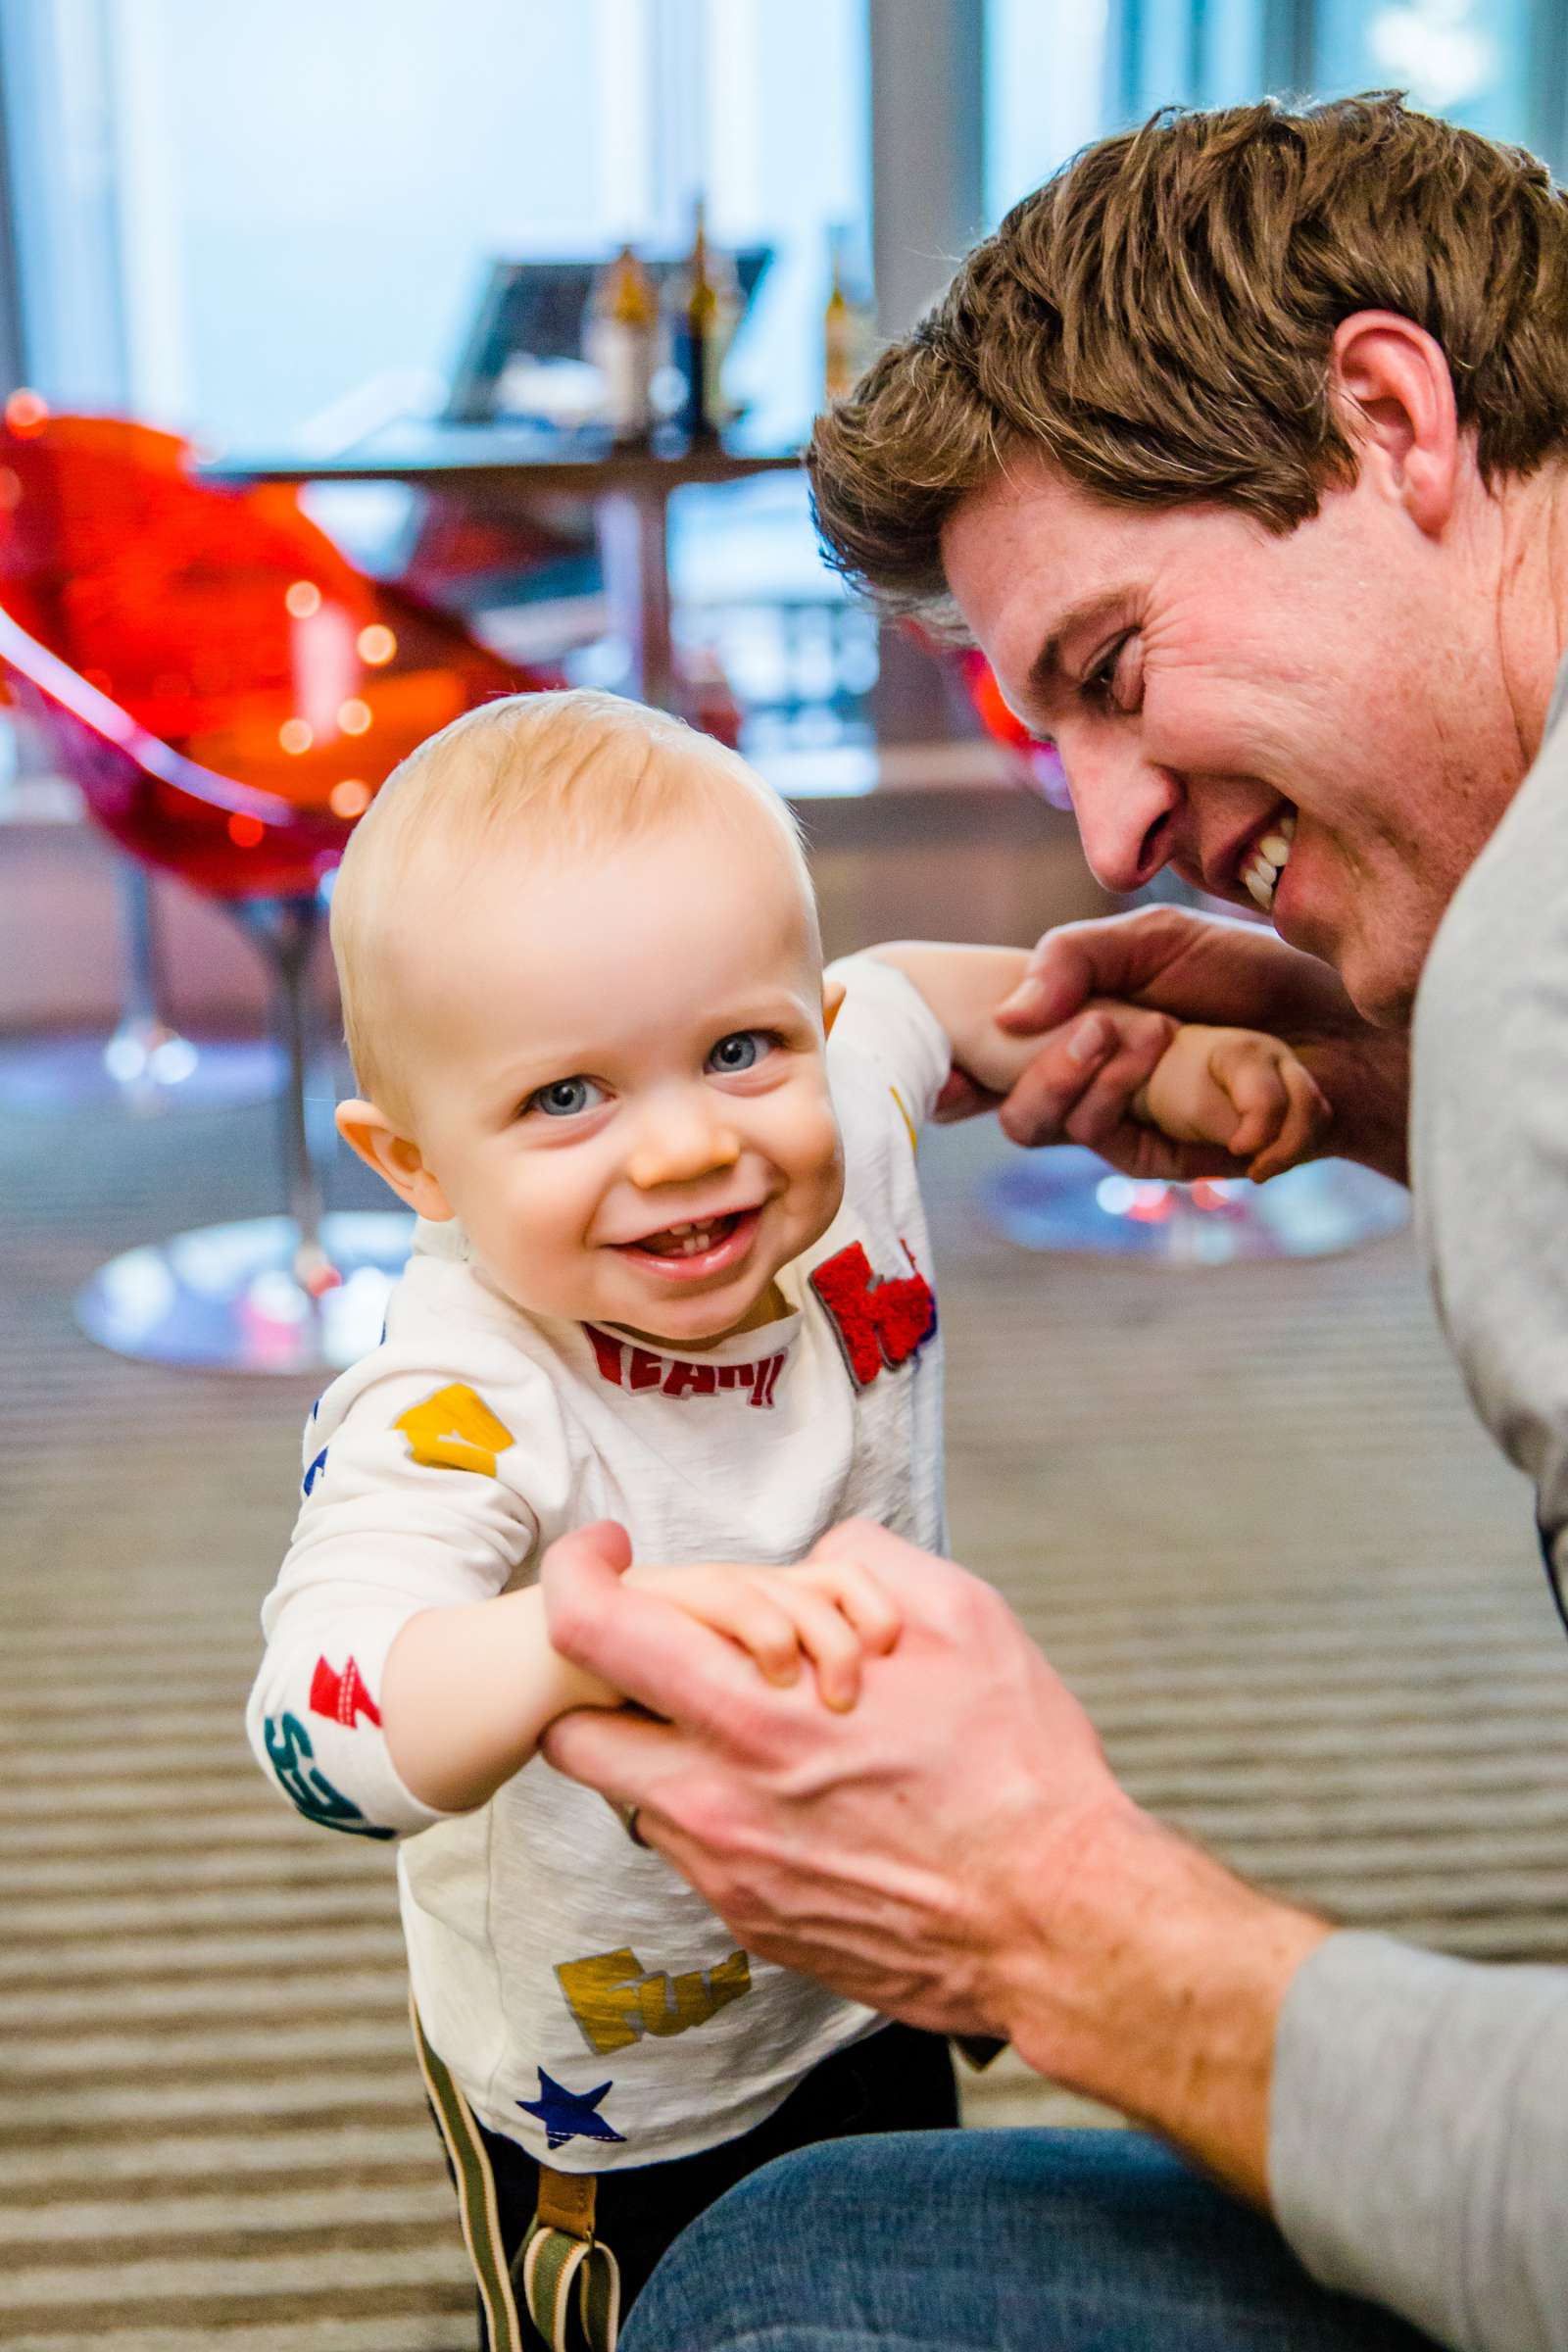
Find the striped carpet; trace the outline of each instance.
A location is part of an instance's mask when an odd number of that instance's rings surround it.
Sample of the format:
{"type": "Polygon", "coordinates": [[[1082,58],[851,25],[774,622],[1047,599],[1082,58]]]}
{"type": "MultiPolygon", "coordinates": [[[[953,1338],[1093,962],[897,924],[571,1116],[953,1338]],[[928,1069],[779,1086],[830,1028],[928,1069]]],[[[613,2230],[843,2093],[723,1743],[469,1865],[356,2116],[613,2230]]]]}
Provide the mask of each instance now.
{"type": "MultiPolygon", "coordinates": [[[[147,1121],[14,1121],[0,1142],[5,1255],[0,1363],[8,1441],[0,1454],[0,1764],[9,1795],[0,1834],[0,2343],[34,2352],[457,2352],[471,2340],[463,2257],[410,2053],[387,1853],[308,1831],[261,1784],[239,1735],[259,1604],[288,1532],[306,1386],[181,1376],[119,1362],[74,1336],[69,1295],[97,1260],[133,1239],[272,1206],[268,1114],[252,1110],[147,1121]]],[[[928,1147],[950,1356],[954,1526],[959,1555],[996,1576],[1085,1697],[1133,1789],[1261,1878],[1338,1912],[1474,1954],[1568,1955],[1568,1655],[1532,1552],[1527,1495],[1475,1430],[1434,1332],[1406,1241],[1328,1263],[1172,1276],[1023,1256],[977,1229],[971,1196],[993,1143],[976,1131],[928,1147]]],[[[978,2123],[1079,2112],[1005,2059],[970,2090],[978,2123]]]]}

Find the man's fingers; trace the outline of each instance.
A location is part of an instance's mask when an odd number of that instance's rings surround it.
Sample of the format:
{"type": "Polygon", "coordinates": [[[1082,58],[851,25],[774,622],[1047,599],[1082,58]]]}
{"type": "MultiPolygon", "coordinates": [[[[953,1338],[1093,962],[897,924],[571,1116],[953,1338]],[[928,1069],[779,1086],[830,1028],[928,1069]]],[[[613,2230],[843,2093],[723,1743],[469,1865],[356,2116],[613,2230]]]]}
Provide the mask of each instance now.
{"type": "Polygon", "coordinates": [[[1064,1120],[1064,1133],[1072,1141],[1098,1150],[1126,1123],[1136,1100],[1155,1070],[1176,1028],[1166,1016],[1150,1013],[1116,1025],[1114,1049],[1101,1064],[1064,1120]]]}
{"type": "Polygon", "coordinates": [[[581,1709],[556,1718],[541,1735],[540,1749],[552,1766],[596,1790],[616,1806],[635,1806],[639,1813],[639,1832],[651,1842],[657,1842],[659,1787],[689,1758],[688,1742],[671,1725],[626,1712],[581,1709]]]}
{"type": "Polygon", "coordinates": [[[1001,1100],[999,1096],[979,1086],[966,1072],[955,1066],[944,1083],[930,1114],[936,1123],[956,1123],[996,1109],[1001,1100]]]}
{"type": "Polygon", "coordinates": [[[1031,1146],[1059,1142],[1066,1131],[1066,1121],[1100,1069],[1115,1048],[1114,1035],[1102,1015],[1089,1014],[1051,1035],[1003,1103],[998,1114],[1003,1128],[1012,1141],[1031,1146]]]}
{"type": "Polygon", "coordinates": [[[1031,954],[1028,969],[1015,989],[996,1006],[995,1016],[1000,1026],[1018,1035],[1049,1030],[1067,1020],[1090,998],[1111,993],[1100,976],[1096,956],[1068,925],[1044,936],[1031,954]]]}
{"type": "Polygon", "coordinates": [[[1032,952],[1025,978],[997,1008],[995,1017],[1004,1028],[1022,1035],[1057,1028],[1093,998],[1136,999],[1156,986],[1161,974],[1191,949],[1196,929],[1208,919],[1181,907],[1155,906],[1058,927],[1044,935],[1032,952]]]}

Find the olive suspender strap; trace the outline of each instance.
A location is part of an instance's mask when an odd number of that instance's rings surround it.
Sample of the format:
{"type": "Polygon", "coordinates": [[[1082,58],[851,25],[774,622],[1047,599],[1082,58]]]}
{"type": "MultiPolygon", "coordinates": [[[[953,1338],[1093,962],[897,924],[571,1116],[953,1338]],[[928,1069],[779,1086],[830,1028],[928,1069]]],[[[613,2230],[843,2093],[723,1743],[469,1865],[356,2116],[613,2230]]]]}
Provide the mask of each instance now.
{"type": "Polygon", "coordinates": [[[444,2062],[429,2044],[411,2000],[414,2034],[419,2065],[457,2183],[461,2223],[484,2312],[492,2352],[527,2352],[513,2286],[519,2284],[531,2321],[553,2352],[572,2352],[572,2286],[575,2281],[584,2352],[616,2352],[620,2296],[619,2269],[614,2254],[594,2237],[596,2178],[539,2167],[538,2208],[511,2275],[507,2265],[490,2160],[475,2119],[444,2062]]]}
{"type": "Polygon", "coordinates": [[[620,2287],[618,2262],[610,2248],[595,2237],[594,2222],[597,2182],[593,2176],[565,2175],[540,2165],[537,2214],[522,2246],[517,2275],[530,2317],[553,2352],[572,2352],[571,2290],[575,2281],[582,2340],[587,2352],[614,2352],[618,2333],[620,2287]]]}
{"type": "Polygon", "coordinates": [[[429,2044],[411,1996],[411,2012],[416,2055],[438,2128],[451,2163],[459,2201],[461,2225],[474,2274],[492,2352],[526,2352],[507,2263],[490,2160],[474,2117],[445,2064],[429,2044]]]}

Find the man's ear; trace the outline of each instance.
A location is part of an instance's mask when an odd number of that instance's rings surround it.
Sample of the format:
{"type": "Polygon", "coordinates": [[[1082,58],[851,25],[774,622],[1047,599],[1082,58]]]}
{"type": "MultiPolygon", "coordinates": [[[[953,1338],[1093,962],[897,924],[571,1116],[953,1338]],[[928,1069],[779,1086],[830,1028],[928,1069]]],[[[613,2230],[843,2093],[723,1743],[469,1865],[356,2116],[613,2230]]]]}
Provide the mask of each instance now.
{"type": "Polygon", "coordinates": [[[354,1098],[339,1104],[335,1114],[337,1129],[344,1142],[421,1217],[436,1222],[449,1220],[455,1214],[434,1175],[425,1164],[416,1142],[402,1133],[373,1102],[354,1098]]]}
{"type": "Polygon", "coordinates": [[[1423,531],[1435,536],[1446,526],[1452,510],[1459,473],[1460,440],[1452,379],[1446,356],[1435,338],[1412,320],[1396,313],[1368,311],[1351,314],[1337,329],[1331,350],[1331,382],[1362,470],[1373,466],[1389,494],[1396,498],[1423,531]]]}
{"type": "Polygon", "coordinates": [[[847,995],[846,985],[841,979],[824,980],[822,999],[824,1037],[830,1036],[847,995]]]}

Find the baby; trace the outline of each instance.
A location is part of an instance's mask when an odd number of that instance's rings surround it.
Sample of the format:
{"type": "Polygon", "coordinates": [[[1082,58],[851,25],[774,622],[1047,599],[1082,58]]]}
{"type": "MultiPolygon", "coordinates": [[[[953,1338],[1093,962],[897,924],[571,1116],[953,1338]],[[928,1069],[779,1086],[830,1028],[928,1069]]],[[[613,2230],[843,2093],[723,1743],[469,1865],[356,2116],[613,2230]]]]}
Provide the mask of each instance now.
{"type": "MultiPolygon", "coordinates": [[[[857,1568],[793,1567],[832,1524],[863,1514],[932,1549],[944,1545],[938,1310],[914,1164],[915,1136],[954,1066],[1002,1095],[1039,1049],[993,1020],[1024,969],[1023,952],[900,943],[846,959],[824,975],[812,894],[792,817],[738,758],[673,720],[607,696],[573,691],[502,700],[456,721],[404,763],[355,832],[334,892],[332,935],[360,1098],[340,1105],[339,1131],[420,1219],[380,1346],[320,1397],[306,1432],[303,1509],[264,1622],[268,1645],[249,1715],[258,1758],[308,1819],[360,1837],[397,1838],[418,2052],[459,2192],[489,2345],[512,2346],[561,2337],[574,2277],[591,2341],[612,2344],[617,2311],[681,2226],[748,2170],[806,2139],[956,2120],[947,2046],[733,1948],[719,1920],[591,1793],[553,1772],[534,1749],[556,1714],[619,1698],[555,1655],[534,1583],[541,1550],[567,1530],[607,1517],[625,1524],[641,1577],[787,1681],[808,1661],[827,1705],[852,1705],[865,1660],[898,1639],[897,1598],[857,1568]]],[[[1310,1078],[1275,1040],[1185,1028],[1160,1059],[1138,1114],[1172,1134],[1223,1144],[1264,1173],[1305,1151],[1327,1111],[1310,1078]]],[[[1101,1006],[1126,1040],[1161,1015],[1101,1006]]]]}

